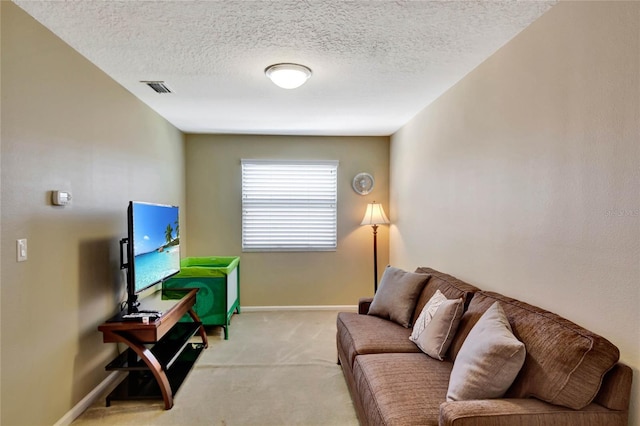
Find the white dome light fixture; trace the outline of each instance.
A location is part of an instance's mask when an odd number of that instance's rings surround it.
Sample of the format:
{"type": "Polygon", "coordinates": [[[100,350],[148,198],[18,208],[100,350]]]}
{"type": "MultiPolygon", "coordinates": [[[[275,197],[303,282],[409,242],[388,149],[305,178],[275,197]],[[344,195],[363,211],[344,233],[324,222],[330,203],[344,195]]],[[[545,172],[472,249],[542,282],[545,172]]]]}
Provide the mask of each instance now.
{"type": "Polygon", "coordinates": [[[274,84],[285,89],[294,89],[301,86],[311,77],[312,73],[311,69],[302,65],[291,63],[281,63],[277,64],[271,65],[265,69],[266,76],[270,78],[274,84]]]}

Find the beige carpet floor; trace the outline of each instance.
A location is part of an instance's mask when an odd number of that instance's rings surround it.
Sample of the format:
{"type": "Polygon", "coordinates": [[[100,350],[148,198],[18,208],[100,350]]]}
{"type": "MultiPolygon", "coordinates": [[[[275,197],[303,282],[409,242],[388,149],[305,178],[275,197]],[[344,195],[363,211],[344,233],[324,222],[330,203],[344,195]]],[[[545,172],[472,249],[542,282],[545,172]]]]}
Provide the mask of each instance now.
{"type": "Polygon", "coordinates": [[[326,425],[345,426],[358,424],[356,416],[340,366],[336,364],[336,311],[281,311],[277,312],[245,312],[232,318],[229,341],[223,340],[221,328],[215,327],[208,329],[209,348],[204,351],[175,396],[173,409],[164,411],[162,401],[115,401],[107,408],[103,397],[75,420],[73,425],[263,425],[326,425]]]}

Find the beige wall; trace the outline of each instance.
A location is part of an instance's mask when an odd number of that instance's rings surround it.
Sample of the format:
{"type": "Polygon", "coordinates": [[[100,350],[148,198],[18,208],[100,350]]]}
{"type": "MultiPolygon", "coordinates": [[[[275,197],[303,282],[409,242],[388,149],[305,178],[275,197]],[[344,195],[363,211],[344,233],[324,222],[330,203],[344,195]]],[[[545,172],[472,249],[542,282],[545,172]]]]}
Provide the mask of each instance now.
{"type": "MultiPolygon", "coordinates": [[[[114,311],[125,287],[118,267],[118,241],[126,232],[125,206],[130,198],[182,205],[182,223],[188,255],[240,255],[242,259],[242,302],[243,306],[354,304],[358,297],[372,293],[372,229],[359,226],[367,201],[382,201],[393,222],[391,229],[379,228],[379,270],[389,261],[404,268],[431,265],[478,285],[543,306],[606,336],[621,349],[622,359],[635,369],[634,400],[639,400],[640,260],[639,130],[640,114],[640,11],[638,3],[560,3],[392,137],[390,187],[388,138],[363,138],[187,135],[186,156],[180,133],[11,3],[0,2],[2,51],[1,118],[1,324],[2,424],[53,424],[105,377],[104,367],[116,349],[103,343],[96,327],[114,311]],[[328,253],[240,253],[240,158],[323,158],[339,160],[339,250],[328,253]],[[376,190],[363,198],[350,189],[351,178],[362,170],[376,176],[376,190]],[[74,205],[64,208],[51,207],[48,197],[53,188],[73,191],[74,205]],[[29,261],[15,262],[15,239],[29,239],[29,261]],[[185,173],[188,201],[185,205],[185,173]]],[[[631,425],[640,420],[636,403],[631,425]]]]}
{"type": "MultiPolygon", "coordinates": [[[[371,227],[360,225],[367,203],[376,200],[387,209],[388,189],[389,137],[332,137],[188,135],[186,145],[188,221],[191,231],[187,251],[189,256],[231,255],[241,257],[241,306],[323,305],[355,305],[359,297],[373,294],[373,239],[371,227]],[[241,173],[240,162],[241,158],[298,159],[320,159],[339,160],[338,177],[338,249],[334,252],[279,252],[241,253],[241,173]],[[351,181],[356,174],[363,171],[371,173],[377,181],[373,192],[366,196],[357,195],[351,188],[351,181]]],[[[388,227],[382,225],[379,230],[378,265],[381,272],[388,261],[388,227]]]]}
{"type": "Polygon", "coordinates": [[[4,425],[52,425],[107,376],[104,367],[117,352],[114,344],[103,344],[97,326],[112,314],[124,293],[124,280],[119,268],[118,240],[126,235],[126,209],[129,199],[136,199],[184,205],[184,138],[182,134],[13,4],[4,1],[0,3],[2,44],[1,84],[2,122],[1,181],[2,185],[1,332],[2,411],[0,423],[4,425]],[[73,193],[73,205],[63,208],[51,206],[50,191],[55,189],[68,190],[73,193]],[[28,238],[28,260],[17,264],[15,243],[18,238],[28,238]]]}
{"type": "Polygon", "coordinates": [[[561,2],[413,119],[391,138],[391,213],[395,220],[390,232],[391,262],[410,269],[423,264],[452,274],[482,288],[497,291],[554,311],[608,338],[621,349],[621,359],[634,369],[632,424],[639,424],[640,374],[640,144],[640,2],[561,2]]]}

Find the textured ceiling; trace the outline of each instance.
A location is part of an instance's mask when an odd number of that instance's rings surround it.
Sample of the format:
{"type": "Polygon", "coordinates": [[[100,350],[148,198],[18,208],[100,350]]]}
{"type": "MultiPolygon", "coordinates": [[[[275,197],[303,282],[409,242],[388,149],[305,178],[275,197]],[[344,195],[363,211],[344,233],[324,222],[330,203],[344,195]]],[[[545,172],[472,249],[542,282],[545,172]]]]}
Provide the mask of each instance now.
{"type": "Polygon", "coordinates": [[[193,133],[235,133],[323,135],[390,135],[557,2],[553,1],[364,1],[312,0],[302,1],[48,1],[14,0],[19,6],[182,131],[193,133]],[[299,89],[286,90],[276,87],[263,75],[266,66],[281,62],[303,63],[314,71],[311,79],[299,89]],[[175,93],[159,95],[143,84],[141,80],[163,80],[175,93]]]}

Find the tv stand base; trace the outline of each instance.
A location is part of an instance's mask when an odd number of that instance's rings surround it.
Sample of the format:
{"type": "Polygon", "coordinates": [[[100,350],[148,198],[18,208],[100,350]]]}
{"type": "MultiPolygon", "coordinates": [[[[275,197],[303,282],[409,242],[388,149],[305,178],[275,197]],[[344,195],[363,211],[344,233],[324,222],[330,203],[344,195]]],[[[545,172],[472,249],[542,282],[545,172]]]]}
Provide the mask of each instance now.
{"type": "MultiPolygon", "coordinates": [[[[103,338],[105,342],[121,342],[127,345],[128,349],[119,355],[104,368],[109,371],[128,371],[128,376],[107,396],[106,405],[110,406],[112,401],[130,399],[163,399],[165,410],[173,407],[173,396],[186,377],[202,351],[208,345],[206,333],[202,324],[193,310],[197,289],[186,289],[181,292],[165,292],[171,297],[182,296],[164,310],[160,318],[148,324],[128,321],[119,321],[120,314],[101,325],[98,329],[104,333],[103,338]],[[194,322],[178,322],[187,312],[194,322]],[[190,341],[197,332],[202,342],[195,343],[190,341]]],[[[165,308],[167,297],[160,295],[165,308]]],[[[158,299],[158,295],[153,294],[152,298],[158,299]]]]}

